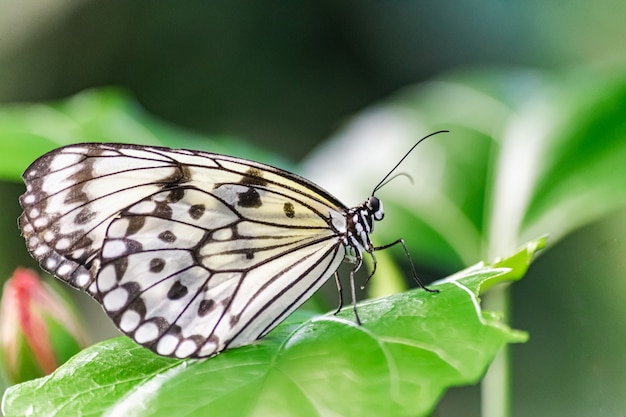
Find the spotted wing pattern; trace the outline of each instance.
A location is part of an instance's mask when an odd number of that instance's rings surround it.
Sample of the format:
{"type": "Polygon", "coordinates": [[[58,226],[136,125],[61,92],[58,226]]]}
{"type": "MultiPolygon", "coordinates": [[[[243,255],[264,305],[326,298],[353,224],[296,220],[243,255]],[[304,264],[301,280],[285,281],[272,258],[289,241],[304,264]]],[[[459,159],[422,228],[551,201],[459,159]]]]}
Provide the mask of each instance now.
{"type": "Polygon", "coordinates": [[[27,190],[20,200],[23,210],[20,225],[29,250],[45,270],[94,297],[123,332],[161,355],[183,358],[211,356],[227,348],[247,344],[267,333],[318,289],[338,267],[345,255],[346,207],[326,192],[305,179],[270,166],[222,155],[191,151],[117,144],[79,144],[58,149],[43,156],[33,163],[24,174],[27,190]]]}

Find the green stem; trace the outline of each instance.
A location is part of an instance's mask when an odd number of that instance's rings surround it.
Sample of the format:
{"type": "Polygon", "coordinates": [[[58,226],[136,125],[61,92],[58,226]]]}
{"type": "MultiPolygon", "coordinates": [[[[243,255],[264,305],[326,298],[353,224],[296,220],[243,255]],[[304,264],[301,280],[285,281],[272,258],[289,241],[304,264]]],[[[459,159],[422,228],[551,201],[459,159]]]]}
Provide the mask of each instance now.
{"type": "MultiPolygon", "coordinates": [[[[481,384],[481,393],[482,417],[507,417],[511,415],[510,404],[510,368],[508,347],[506,344],[496,356],[481,384]]],[[[501,311],[504,315],[503,321],[508,323],[509,301],[510,294],[508,286],[500,286],[489,291],[483,298],[483,305],[485,310],[494,311],[501,311]]]]}

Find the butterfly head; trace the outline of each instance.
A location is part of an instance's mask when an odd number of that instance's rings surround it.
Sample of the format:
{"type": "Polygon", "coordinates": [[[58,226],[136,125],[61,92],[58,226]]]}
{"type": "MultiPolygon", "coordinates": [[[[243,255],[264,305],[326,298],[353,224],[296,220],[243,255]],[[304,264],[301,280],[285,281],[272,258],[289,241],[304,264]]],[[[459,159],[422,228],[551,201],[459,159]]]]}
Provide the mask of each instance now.
{"type": "Polygon", "coordinates": [[[372,195],[367,199],[365,203],[365,207],[371,216],[374,220],[379,221],[384,218],[384,214],[383,205],[381,201],[376,197],[372,195]]]}

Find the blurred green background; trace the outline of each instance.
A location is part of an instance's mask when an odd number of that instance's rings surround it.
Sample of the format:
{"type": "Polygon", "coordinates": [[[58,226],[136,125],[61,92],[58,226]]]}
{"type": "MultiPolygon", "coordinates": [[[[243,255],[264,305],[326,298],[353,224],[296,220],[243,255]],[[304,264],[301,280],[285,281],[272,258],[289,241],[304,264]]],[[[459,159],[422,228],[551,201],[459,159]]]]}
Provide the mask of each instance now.
{"type": "MultiPolygon", "coordinates": [[[[437,172],[437,161],[456,172],[445,181],[460,196],[462,185],[473,191],[486,178],[500,178],[501,165],[488,162],[497,147],[483,137],[512,137],[511,130],[523,138],[506,142],[529,147],[547,120],[564,140],[555,139],[537,158],[556,161],[541,172],[524,221],[530,235],[512,233],[517,238],[550,232],[553,245],[533,265],[527,277],[512,287],[510,315],[513,326],[530,332],[529,343],[512,347],[512,416],[614,416],[626,413],[626,322],[625,318],[626,218],[623,208],[626,173],[616,167],[625,162],[626,79],[624,50],[626,3],[619,1],[373,1],[155,2],[67,0],[43,3],[0,0],[0,100],[2,107],[0,138],[4,152],[32,140],[32,154],[1,158],[4,178],[0,192],[4,220],[0,222],[0,275],[7,278],[18,264],[34,266],[16,229],[17,197],[24,189],[14,176],[39,154],[67,142],[99,139],[145,142],[166,136],[176,126],[192,131],[168,144],[226,152],[306,173],[350,205],[360,203],[380,177],[419,136],[440,128],[451,128],[453,136],[437,139],[445,152],[438,155],[425,143],[413,155],[425,167],[408,193],[421,193],[428,199],[428,183],[420,188],[420,177],[430,182],[437,172]],[[364,138],[353,118],[371,120],[373,105],[404,114],[415,109],[421,124],[403,145],[389,145],[385,133],[399,126],[391,122],[380,138],[364,138]],[[36,103],[62,99],[89,88],[121,86],[132,101],[100,100],[101,108],[79,97],[58,115],[36,106],[15,107],[15,103],[36,103]],[[574,211],[533,222],[550,202],[567,193],[589,196],[574,211]],[[105,128],[93,128],[101,137],[82,137],[91,119],[107,105],[114,109],[105,128]],[[482,95],[453,92],[443,84],[481,91],[482,95]],[[368,165],[367,179],[354,174],[359,161],[368,165]],[[579,170],[596,161],[612,170],[579,170]],[[132,121],[151,113],[150,128],[132,121]],[[594,197],[593,189],[608,183],[614,184],[594,197]],[[558,219],[569,225],[548,230],[558,219]],[[65,127],[63,114],[74,118],[65,127]]],[[[403,236],[408,242],[430,234],[434,237],[414,243],[411,250],[423,277],[434,279],[487,257],[508,255],[492,249],[522,244],[523,240],[496,246],[482,222],[488,223],[481,201],[472,201],[471,194],[462,198],[481,237],[471,239],[454,227],[446,232],[431,232],[414,218],[409,229],[400,213],[421,212],[420,201],[404,206],[391,198],[398,214],[383,236],[403,236]]],[[[440,416],[480,416],[480,387],[451,389],[435,412],[440,416]]],[[[407,185],[401,178],[388,188],[406,196],[407,185]]],[[[81,307],[102,315],[92,301],[82,296],[81,307]]],[[[111,328],[92,331],[94,339],[116,334],[111,328]]]]}

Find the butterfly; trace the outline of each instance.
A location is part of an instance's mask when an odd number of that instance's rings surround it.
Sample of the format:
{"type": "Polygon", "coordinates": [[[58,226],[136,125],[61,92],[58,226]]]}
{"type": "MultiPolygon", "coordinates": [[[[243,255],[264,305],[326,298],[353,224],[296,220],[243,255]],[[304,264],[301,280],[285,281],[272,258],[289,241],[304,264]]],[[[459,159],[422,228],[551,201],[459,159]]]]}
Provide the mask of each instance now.
{"type": "Polygon", "coordinates": [[[419,140],[376,187],[363,204],[349,208],[319,186],[295,174],[267,165],[230,156],[190,150],[112,143],[85,143],[61,147],[42,156],[30,165],[23,175],[27,191],[19,198],[23,211],[18,221],[29,251],[44,269],[72,286],[85,291],[98,302],[120,330],[138,343],[160,355],[180,358],[212,356],[228,348],[249,344],[265,335],[287,317],[334,274],[341,294],[337,270],[344,260],[353,264],[350,279],[355,320],[360,324],[355,303],[354,274],[361,266],[364,252],[372,255],[375,270],[375,251],[399,244],[408,252],[402,238],[385,246],[374,246],[370,238],[375,222],[384,219],[383,203],[373,195],[415,147],[436,132],[419,140]]]}

